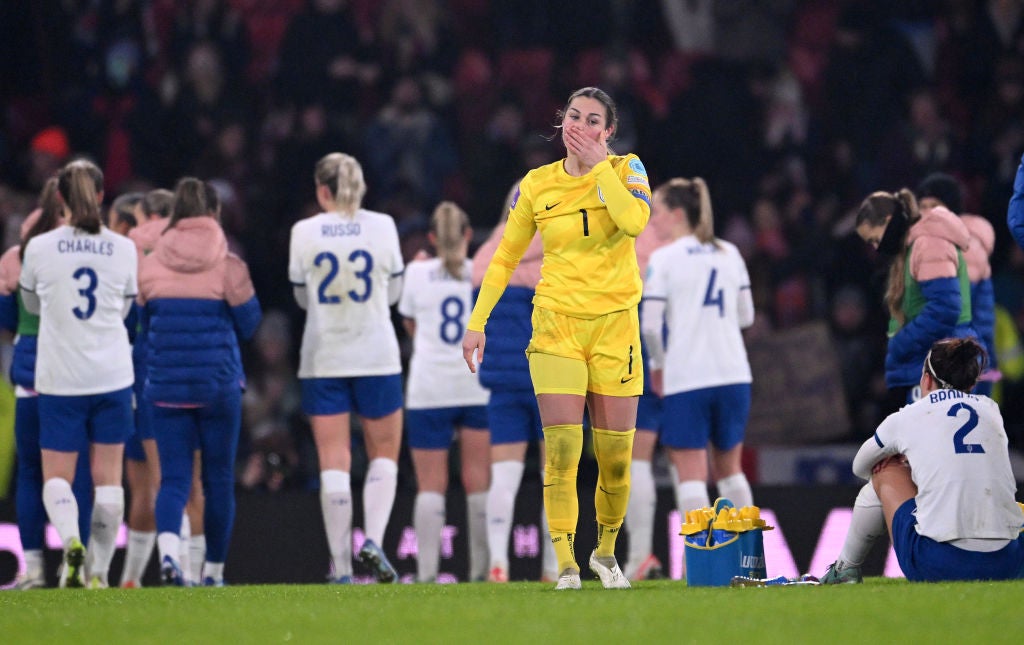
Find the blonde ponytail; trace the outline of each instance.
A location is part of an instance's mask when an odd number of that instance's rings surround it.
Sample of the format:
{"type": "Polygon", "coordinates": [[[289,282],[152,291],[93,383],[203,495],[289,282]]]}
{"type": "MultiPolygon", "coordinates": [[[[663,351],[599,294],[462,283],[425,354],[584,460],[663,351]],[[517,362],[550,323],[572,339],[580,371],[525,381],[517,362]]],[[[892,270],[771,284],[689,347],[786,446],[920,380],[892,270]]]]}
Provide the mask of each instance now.
{"type": "Polygon", "coordinates": [[[655,193],[670,210],[678,208],[683,210],[687,224],[695,237],[703,244],[711,243],[716,247],[721,247],[714,235],[714,227],[713,214],[709,190],[705,181],[700,176],[690,179],[677,177],[669,180],[656,189],[655,193]]]}
{"type": "Polygon", "coordinates": [[[692,180],[692,185],[698,196],[698,216],[696,225],[694,227],[694,234],[700,243],[715,243],[713,214],[709,192],[705,181],[701,177],[697,177],[692,180]]]}
{"type": "Polygon", "coordinates": [[[352,156],[342,153],[331,153],[320,159],[315,168],[315,180],[317,185],[327,186],[331,192],[337,212],[350,218],[354,217],[356,211],[360,208],[367,189],[362,168],[358,161],[352,156]]]}
{"type": "Polygon", "coordinates": [[[450,201],[443,201],[433,211],[431,226],[435,236],[435,246],[447,273],[456,280],[464,279],[464,266],[466,255],[465,233],[469,227],[468,216],[458,205],[450,201]]]}

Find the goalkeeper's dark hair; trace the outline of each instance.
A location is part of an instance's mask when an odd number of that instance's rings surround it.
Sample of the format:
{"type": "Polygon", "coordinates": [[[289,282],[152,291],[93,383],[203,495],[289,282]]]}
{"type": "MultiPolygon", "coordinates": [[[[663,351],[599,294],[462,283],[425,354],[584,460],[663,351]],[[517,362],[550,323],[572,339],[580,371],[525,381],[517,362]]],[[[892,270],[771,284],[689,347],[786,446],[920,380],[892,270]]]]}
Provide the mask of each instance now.
{"type": "MultiPolygon", "coordinates": [[[[564,107],[556,112],[556,122],[554,125],[556,132],[561,129],[562,122],[573,100],[581,96],[591,98],[596,100],[602,104],[605,110],[605,129],[612,128],[608,141],[613,141],[617,133],[618,115],[616,104],[609,94],[603,90],[597,87],[584,87],[574,91],[567,100],[564,107]]],[[[552,139],[556,135],[552,135],[552,139]]]]}
{"type": "Polygon", "coordinates": [[[987,364],[987,355],[985,349],[974,338],[947,338],[934,343],[925,360],[925,370],[941,387],[958,390],[967,393],[973,389],[987,364]]]}

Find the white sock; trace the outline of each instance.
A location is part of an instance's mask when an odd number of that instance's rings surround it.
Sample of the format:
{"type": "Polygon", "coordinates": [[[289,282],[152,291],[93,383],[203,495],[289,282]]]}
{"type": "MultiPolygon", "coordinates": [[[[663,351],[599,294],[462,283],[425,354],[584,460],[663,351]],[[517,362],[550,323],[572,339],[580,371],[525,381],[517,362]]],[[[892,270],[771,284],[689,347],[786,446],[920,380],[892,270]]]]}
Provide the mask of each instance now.
{"type": "Polygon", "coordinates": [[[414,515],[413,522],[417,540],[417,582],[435,582],[439,571],[441,533],[445,522],[445,496],[441,493],[429,491],[425,491],[417,494],[414,505],[414,515]]]}
{"type": "Polygon", "coordinates": [[[844,544],[838,558],[838,568],[843,568],[847,566],[861,566],[877,538],[887,534],[882,506],[870,481],[860,489],[855,501],[851,521],[844,544]]]}
{"type": "Polygon", "coordinates": [[[155,531],[138,531],[129,529],[123,569],[120,583],[122,586],[129,582],[141,587],[141,581],[155,545],[156,535],[155,531]]]}
{"type": "Polygon", "coordinates": [[[710,503],[706,483],[698,480],[687,480],[679,483],[676,488],[676,494],[678,509],[681,514],[694,509],[709,507],[710,503]]]}
{"type": "Polygon", "coordinates": [[[116,539],[124,516],[124,489],[120,486],[97,486],[95,490],[94,503],[91,522],[91,533],[88,550],[92,565],[88,567],[90,579],[98,578],[102,583],[107,584],[110,565],[116,548],[116,539]]]}
{"type": "Polygon", "coordinates": [[[628,562],[634,566],[638,566],[652,553],[653,533],[656,505],[656,491],[651,462],[634,460],[631,465],[631,483],[625,523],[628,533],[628,562]]]}
{"type": "Polygon", "coordinates": [[[363,493],[364,531],[367,538],[373,541],[382,548],[385,533],[392,509],[396,493],[398,465],[392,459],[378,457],[371,461],[368,468],[363,493]]]}
{"type": "Polygon", "coordinates": [[[223,572],[224,568],[224,563],[215,563],[206,561],[203,570],[204,577],[212,578],[216,582],[222,581],[224,576],[223,572]]]}
{"type": "Polygon", "coordinates": [[[488,492],[483,491],[466,495],[469,556],[469,581],[486,580],[490,563],[488,548],[487,531],[487,506],[488,492]]]}
{"type": "MultiPolygon", "coordinates": [[[[491,464],[491,483],[487,496],[486,504],[487,540],[491,567],[500,567],[508,571],[509,559],[508,549],[516,495],[519,489],[524,470],[524,463],[517,461],[502,461],[491,464]]],[[[548,534],[544,533],[541,538],[542,542],[550,542],[542,538],[548,534]]]]}
{"type": "Polygon", "coordinates": [[[339,470],[326,470],[321,472],[321,481],[320,500],[326,535],[332,562],[333,577],[337,578],[345,575],[352,576],[351,532],[352,518],[352,498],[350,484],[350,473],[339,470]]]}
{"type": "Polygon", "coordinates": [[[180,534],[168,531],[160,532],[157,536],[157,546],[159,553],[161,565],[164,559],[170,557],[180,568],[181,540],[180,534]]]}
{"type": "Polygon", "coordinates": [[[191,524],[187,512],[183,512],[180,532],[179,553],[174,557],[178,563],[187,584],[194,582],[189,578],[191,570],[191,561],[189,549],[189,545],[191,537],[191,524]]]}
{"type": "Polygon", "coordinates": [[[39,549],[24,550],[23,556],[25,563],[25,578],[40,578],[44,577],[44,568],[43,551],[39,549]]]}
{"type": "Polygon", "coordinates": [[[719,496],[726,498],[733,502],[735,508],[741,508],[753,505],[752,491],[748,481],[744,473],[741,472],[736,474],[717,480],[716,485],[719,496]]]}
{"type": "Polygon", "coordinates": [[[189,578],[190,582],[201,584],[204,573],[203,565],[206,555],[206,543],[205,534],[191,535],[188,541],[189,567],[189,572],[186,574],[189,578]]]}
{"type": "Polygon", "coordinates": [[[43,502],[50,522],[56,529],[65,549],[69,546],[72,539],[81,539],[78,524],[78,505],[73,493],[69,482],[60,478],[51,478],[43,484],[43,502]]]}

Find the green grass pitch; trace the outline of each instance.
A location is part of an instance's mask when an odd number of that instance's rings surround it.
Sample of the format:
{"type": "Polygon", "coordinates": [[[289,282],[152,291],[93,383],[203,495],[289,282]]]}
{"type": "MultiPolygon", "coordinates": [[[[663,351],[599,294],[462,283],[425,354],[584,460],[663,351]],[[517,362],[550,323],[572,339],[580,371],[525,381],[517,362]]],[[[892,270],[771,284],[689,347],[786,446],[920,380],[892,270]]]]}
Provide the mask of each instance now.
{"type": "Polygon", "coordinates": [[[679,581],[649,581],[635,584],[632,590],[604,590],[596,580],[585,580],[582,592],[554,592],[552,584],[527,582],[505,584],[316,586],[310,585],[240,586],[215,589],[47,590],[0,592],[0,642],[9,645],[20,643],[219,643],[233,645],[258,642],[411,643],[530,643],[535,645],[579,643],[854,643],[1020,643],[1024,629],[1024,582],[913,584],[900,580],[868,578],[863,585],[750,588],[689,588],[679,581]]]}

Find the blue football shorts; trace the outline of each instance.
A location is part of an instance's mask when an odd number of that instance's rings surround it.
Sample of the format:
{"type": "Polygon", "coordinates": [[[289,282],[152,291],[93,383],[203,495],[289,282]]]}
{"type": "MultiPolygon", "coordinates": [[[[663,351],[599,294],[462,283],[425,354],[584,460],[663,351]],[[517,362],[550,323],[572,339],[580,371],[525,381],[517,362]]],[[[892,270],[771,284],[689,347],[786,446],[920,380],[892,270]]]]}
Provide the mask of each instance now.
{"type": "Polygon", "coordinates": [[[490,428],[492,445],[534,441],[543,439],[543,430],[535,394],[530,390],[504,390],[492,389],[487,407],[488,420],[490,428]]]}
{"type": "Polygon", "coordinates": [[[483,405],[476,406],[461,406],[438,408],[407,410],[405,426],[409,447],[420,449],[447,449],[452,442],[455,428],[461,428],[478,431],[486,431],[488,427],[487,407],[483,405]]]}
{"type": "Polygon", "coordinates": [[[353,412],[361,416],[372,419],[386,416],[401,408],[403,403],[402,379],[400,374],[378,376],[319,378],[300,379],[301,387],[302,406],[305,413],[312,416],[343,414],[353,412]]]}
{"type": "Polygon", "coordinates": [[[893,547],[902,571],[908,580],[929,582],[963,580],[1004,580],[1020,578],[1024,563],[1024,545],[1018,537],[1002,549],[992,552],[977,552],[965,550],[921,535],[917,532],[916,499],[909,499],[898,508],[893,517],[892,526],[893,547]]]}
{"type": "Polygon", "coordinates": [[[684,449],[704,449],[710,443],[719,450],[728,450],[743,441],[751,403],[751,384],[746,383],[711,387],[674,394],[664,397],[662,424],[661,443],[671,448],[684,449]]]}
{"type": "Polygon", "coordinates": [[[70,396],[39,394],[40,444],[41,448],[65,452],[78,452],[85,438],[91,443],[112,444],[121,444],[135,431],[132,404],[132,388],[128,387],[121,390],[99,394],[70,396]]]}

